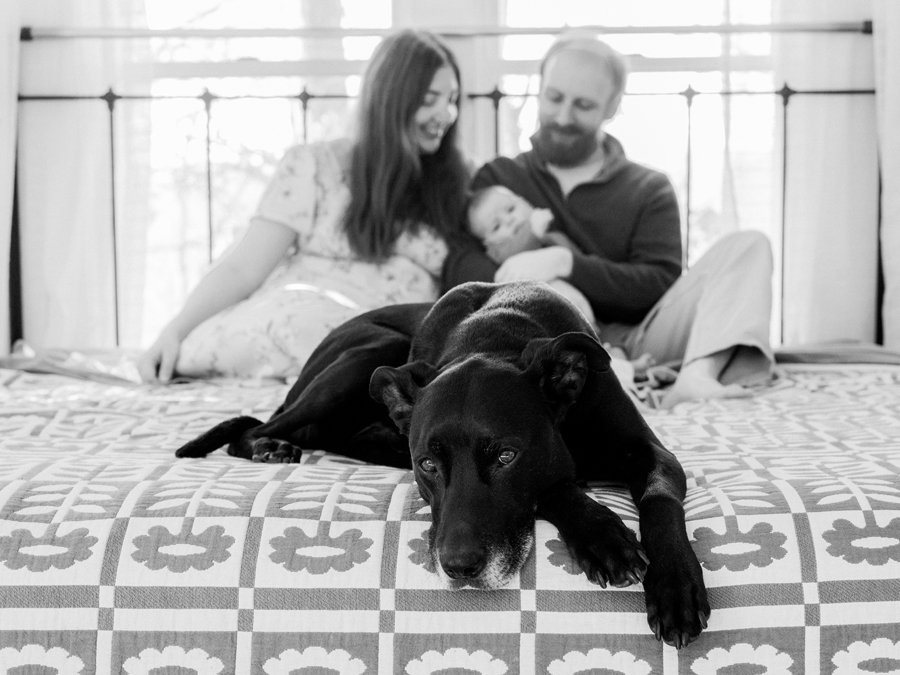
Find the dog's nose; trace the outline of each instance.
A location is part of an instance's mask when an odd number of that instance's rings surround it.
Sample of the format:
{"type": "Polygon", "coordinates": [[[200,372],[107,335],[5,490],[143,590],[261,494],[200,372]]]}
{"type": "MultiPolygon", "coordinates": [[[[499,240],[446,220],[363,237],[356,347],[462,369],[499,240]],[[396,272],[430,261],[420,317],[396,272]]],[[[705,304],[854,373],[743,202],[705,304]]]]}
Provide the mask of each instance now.
{"type": "Polygon", "coordinates": [[[453,579],[473,579],[478,577],[486,565],[486,556],[484,550],[480,547],[469,547],[447,552],[443,552],[440,557],[441,566],[447,575],[453,579]]]}

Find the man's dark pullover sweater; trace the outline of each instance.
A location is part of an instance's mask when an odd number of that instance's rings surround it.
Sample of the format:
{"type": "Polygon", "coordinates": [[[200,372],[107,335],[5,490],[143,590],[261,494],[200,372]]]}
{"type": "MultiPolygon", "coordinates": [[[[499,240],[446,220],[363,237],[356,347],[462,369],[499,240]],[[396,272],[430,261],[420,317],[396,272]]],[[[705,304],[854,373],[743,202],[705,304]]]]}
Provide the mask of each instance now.
{"type": "MultiPolygon", "coordinates": [[[[552,209],[555,218],[554,226],[572,239],[582,251],[574,253],[573,270],[568,280],[587,297],[599,322],[639,323],[681,273],[682,253],[679,210],[674,190],[668,178],[662,173],[627,160],[620,142],[607,134],[604,141],[606,160],[600,174],[590,182],[579,184],[564,198],[559,183],[533,149],[514,158],[499,157],[478,170],[471,184],[472,191],[498,184],[504,185],[536,207],[552,209]]],[[[444,287],[448,288],[467,281],[492,281],[497,265],[490,260],[476,240],[453,241],[444,269],[444,287]]]]}

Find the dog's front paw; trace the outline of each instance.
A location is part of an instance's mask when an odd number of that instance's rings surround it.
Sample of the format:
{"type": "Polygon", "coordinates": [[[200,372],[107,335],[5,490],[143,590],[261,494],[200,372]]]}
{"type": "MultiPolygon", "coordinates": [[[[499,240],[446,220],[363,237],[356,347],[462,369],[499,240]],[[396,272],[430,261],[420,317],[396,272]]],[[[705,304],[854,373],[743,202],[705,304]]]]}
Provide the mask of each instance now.
{"type": "Polygon", "coordinates": [[[263,437],[255,439],[251,444],[252,452],[252,461],[263,463],[298,463],[302,455],[302,449],[284,440],[263,437]]]}
{"type": "Polygon", "coordinates": [[[585,573],[588,579],[604,588],[609,584],[620,588],[639,583],[643,580],[648,568],[648,559],[635,534],[616,516],[594,519],[590,527],[576,534],[569,534],[565,539],[566,546],[572,556],[585,573]]]}
{"type": "Polygon", "coordinates": [[[657,638],[679,649],[696,639],[706,627],[711,611],[699,564],[694,560],[680,563],[674,560],[651,564],[644,580],[648,621],[651,629],[657,638]]]}

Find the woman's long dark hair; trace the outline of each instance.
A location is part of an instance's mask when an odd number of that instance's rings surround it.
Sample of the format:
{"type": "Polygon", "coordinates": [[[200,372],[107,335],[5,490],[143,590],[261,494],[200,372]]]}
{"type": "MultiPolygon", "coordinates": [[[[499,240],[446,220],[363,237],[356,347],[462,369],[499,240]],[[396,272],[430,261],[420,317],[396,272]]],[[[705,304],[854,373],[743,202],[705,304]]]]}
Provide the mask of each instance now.
{"type": "Polygon", "coordinates": [[[429,89],[435,74],[442,67],[451,66],[459,83],[459,69],[453,53],[433,34],[421,31],[404,30],[386,37],[376,50],[363,79],[359,102],[358,127],[351,156],[349,175],[350,202],[344,217],[344,227],[352,250],[364,260],[382,261],[390,256],[397,238],[406,230],[414,231],[422,223],[430,225],[441,235],[450,236],[463,226],[467,171],[457,144],[457,122],[448,128],[438,150],[433,154],[421,154],[411,138],[411,124],[429,89]]]}

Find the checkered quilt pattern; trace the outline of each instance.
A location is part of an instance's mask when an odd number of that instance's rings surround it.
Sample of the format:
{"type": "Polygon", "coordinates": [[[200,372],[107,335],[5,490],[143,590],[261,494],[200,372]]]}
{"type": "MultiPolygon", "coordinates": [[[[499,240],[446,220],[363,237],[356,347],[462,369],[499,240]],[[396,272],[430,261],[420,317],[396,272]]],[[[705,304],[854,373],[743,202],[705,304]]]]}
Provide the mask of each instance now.
{"type": "MultiPolygon", "coordinates": [[[[172,450],[222,419],[244,413],[266,417],[286,394],[286,385],[245,382],[197,382],[166,387],[124,387],[0,369],[0,674],[284,675],[593,673],[723,675],[741,673],[900,673],[900,367],[839,366],[790,366],[777,386],[753,399],[680,405],[674,412],[647,412],[662,441],[680,457],[690,478],[686,509],[689,536],[703,567],[713,611],[707,632],[681,652],[656,642],[647,626],[642,587],[604,590],[590,584],[568,555],[552,525],[538,521],[534,553],[515,582],[501,591],[443,591],[427,567],[424,536],[430,517],[409,472],[355,463],[319,451],[308,453],[299,465],[260,465],[216,453],[203,460],[175,460],[172,450]]],[[[637,529],[636,510],[625,490],[596,484],[591,493],[637,529]]]]}

